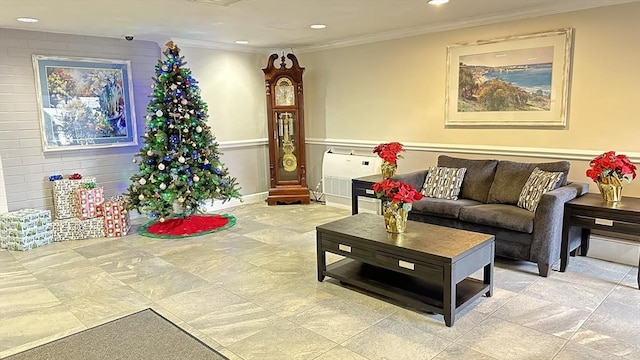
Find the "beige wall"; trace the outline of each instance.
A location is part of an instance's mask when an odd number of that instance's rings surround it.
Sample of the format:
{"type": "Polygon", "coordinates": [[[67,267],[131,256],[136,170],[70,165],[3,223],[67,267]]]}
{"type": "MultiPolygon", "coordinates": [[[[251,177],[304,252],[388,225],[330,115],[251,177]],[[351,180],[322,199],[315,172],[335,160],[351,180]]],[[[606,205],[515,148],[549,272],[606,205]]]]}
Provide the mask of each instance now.
{"type": "MultiPolygon", "coordinates": [[[[609,150],[628,154],[640,166],[640,30],[640,3],[634,3],[459,30],[349,47],[299,54],[300,62],[306,67],[305,86],[307,137],[380,142],[387,141],[421,144],[440,144],[443,148],[459,145],[477,145],[478,151],[486,150],[487,155],[474,157],[511,158],[510,154],[544,152],[552,148],[554,155],[546,155],[541,159],[534,157],[512,157],[516,160],[535,161],[552,161],[553,157],[574,159],[570,176],[574,180],[589,181],[583,173],[588,165],[587,157],[609,150]],[[446,45],[549,30],[572,26],[575,31],[568,125],[565,129],[444,128],[446,45]],[[495,157],[495,147],[511,148],[495,157]]],[[[424,166],[424,160],[432,164],[437,153],[421,151],[408,157],[399,167],[409,170],[424,166]]],[[[640,178],[625,189],[627,195],[640,196],[640,178]]]]}
{"type": "Polygon", "coordinates": [[[181,46],[181,53],[187,62],[187,67],[191,69],[193,77],[199,82],[202,98],[208,104],[209,124],[212,128],[219,142],[265,138],[267,125],[266,118],[266,109],[264,93],[264,76],[261,70],[266,64],[267,55],[250,53],[234,52],[181,46]]]}
{"type": "Polygon", "coordinates": [[[192,75],[199,83],[202,98],[208,105],[209,124],[220,145],[221,159],[229,169],[230,174],[238,179],[242,195],[246,196],[267,191],[269,187],[268,170],[268,149],[266,145],[267,122],[266,117],[266,100],[264,94],[264,76],[261,70],[266,64],[267,55],[250,53],[234,52],[181,46],[181,53],[187,62],[187,67],[191,69],[192,75]]]}

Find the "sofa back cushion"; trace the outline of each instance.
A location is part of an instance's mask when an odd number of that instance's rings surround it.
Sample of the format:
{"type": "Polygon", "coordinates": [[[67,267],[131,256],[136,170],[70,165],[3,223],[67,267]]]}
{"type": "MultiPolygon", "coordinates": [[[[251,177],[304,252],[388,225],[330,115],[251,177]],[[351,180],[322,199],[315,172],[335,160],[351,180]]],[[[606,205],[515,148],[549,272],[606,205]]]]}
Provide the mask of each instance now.
{"type": "Polygon", "coordinates": [[[467,168],[463,181],[459,197],[460,198],[470,199],[486,203],[490,189],[494,180],[494,176],[498,162],[497,160],[473,160],[457,158],[444,155],[438,156],[438,166],[442,167],[457,168],[467,168]]]}
{"type": "Polygon", "coordinates": [[[543,163],[526,163],[507,161],[500,161],[497,166],[496,172],[488,196],[487,203],[496,203],[517,205],[521,193],[524,186],[532,172],[537,167],[541,170],[551,172],[562,172],[563,174],[560,184],[562,185],[566,184],[567,175],[569,170],[570,164],[566,161],[543,163]]]}

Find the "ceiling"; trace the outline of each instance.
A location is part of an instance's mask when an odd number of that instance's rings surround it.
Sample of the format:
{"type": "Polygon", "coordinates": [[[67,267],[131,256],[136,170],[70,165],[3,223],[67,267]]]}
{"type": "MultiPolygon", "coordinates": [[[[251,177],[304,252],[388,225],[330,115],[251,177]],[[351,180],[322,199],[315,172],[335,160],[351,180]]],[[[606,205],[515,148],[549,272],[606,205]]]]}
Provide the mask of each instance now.
{"type": "Polygon", "coordinates": [[[163,44],[170,38],[179,44],[246,51],[260,51],[291,48],[300,50],[342,46],[513,20],[636,1],[640,0],[451,0],[448,4],[436,6],[427,4],[425,0],[0,0],[0,27],[50,32],[121,38],[129,34],[138,40],[150,40],[163,44]],[[23,23],[16,21],[16,17],[34,17],[41,20],[37,23],[23,23]],[[310,29],[309,24],[327,24],[327,29],[318,30],[310,29]],[[247,45],[234,44],[236,40],[250,41],[247,45]]]}

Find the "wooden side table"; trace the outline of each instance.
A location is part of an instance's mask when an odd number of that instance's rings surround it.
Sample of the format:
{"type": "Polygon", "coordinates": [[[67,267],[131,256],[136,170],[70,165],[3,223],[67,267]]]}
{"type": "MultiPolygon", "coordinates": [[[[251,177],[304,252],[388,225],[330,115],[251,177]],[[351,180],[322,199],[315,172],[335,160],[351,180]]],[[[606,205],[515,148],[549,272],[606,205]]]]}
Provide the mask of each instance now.
{"type": "MultiPolygon", "coordinates": [[[[564,272],[567,267],[569,259],[569,244],[568,237],[569,231],[572,226],[582,228],[582,255],[586,255],[591,229],[596,229],[614,233],[630,235],[640,235],[640,198],[630,197],[623,197],[622,201],[617,203],[609,203],[603,200],[600,194],[593,193],[589,193],[570,201],[566,202],[564,209],[562,242],[561,249],[561,262],[560,271],[564,272]]],[[[638,275],[638,286],[640,290],[640,269],[638,275]]]]}
{"type": "Polygon", "coordinates": [[[377,198],[371,187],[376,183],[382,180],[382,174],[377,174],[373,175],[352,179],[352,215],[358,214],[358,196],[377,199],[377,198]]]}

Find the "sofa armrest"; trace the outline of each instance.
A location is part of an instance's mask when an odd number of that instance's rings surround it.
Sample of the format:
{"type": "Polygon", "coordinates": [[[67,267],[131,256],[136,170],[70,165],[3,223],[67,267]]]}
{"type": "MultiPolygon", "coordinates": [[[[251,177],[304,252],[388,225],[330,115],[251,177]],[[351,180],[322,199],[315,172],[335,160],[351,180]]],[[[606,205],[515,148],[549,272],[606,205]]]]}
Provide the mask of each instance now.
{"type": "Polygon", "coordinates": [[[570,186],[575,188],[577,192],[577,197],[584,195],[589,192],[589,184],[581,182],[568,182],[566,186],[570,186]]]}
{"type": "Polygon", "coordinates": [[[426,170],[421,170],[413,172],[400,174],[395,175],[392,179],[396,181],[401,181],[412,185],[416,190],[421,191],[427,174],[428,170],[424,169],[426,170]]]}
{"type": "Polygon", "coordinates": [[[531,244],[530,261],[544,264],[553,265],[560,257],[564,208],[564,204],[568,201],[572,200],[588,191],[588,184],[577,182],[573,182],[556,189],[548,192],[542,195],[534,216],[534,225],[531,244]]]}

